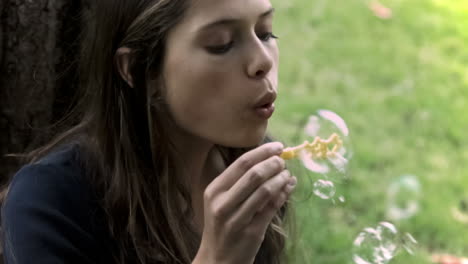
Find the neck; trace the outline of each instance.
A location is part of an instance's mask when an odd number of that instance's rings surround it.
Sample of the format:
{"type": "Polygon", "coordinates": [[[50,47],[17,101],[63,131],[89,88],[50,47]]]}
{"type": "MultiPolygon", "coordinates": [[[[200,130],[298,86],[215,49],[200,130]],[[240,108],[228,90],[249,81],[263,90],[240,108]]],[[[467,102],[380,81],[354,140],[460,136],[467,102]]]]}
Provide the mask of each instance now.
{"type": "Polygon", "coordinates": [[[192,137],[186,136],[179,136],[173,141],[175,142],[178,155],[178,160],[182,166],[183,170],[181,172],[183,173],[182,177],[186,179],[187,182],[191,184],[191,186],[197,186],[206,181],[206,177],[205,172],[207,168],[211,167],[211,160],[210,156],[214,148],[214,144],[192,137]]]}
{"type": "Polygon", "coordinates": [[[183,168],[181,177],[185,179],[185,181],[195,187],[207,182],[211,182],[212,177],[206,173],[213,170],[209,168],[214,168],[215,162],[214,155],[216,152],[215,144],[183,131],[179,130],[172,134],[173,140],[177,153],[177,158],[178,162],[181,166],[179,167],[183,168]]]}
{"type": "Polygon", "coordinates": [[[186,134],[173,134],[178,154],[178,159],[183,168],[181,177],[184,177],[186,184],[188,184],[191,195],[192,203],[191,205],[194,211],[194,224],[197,229],[197,231],[201,233],[203,229],[203,192],[213,179],[221,173],[225,165],[221,157],[214,144],[186,134]]]}

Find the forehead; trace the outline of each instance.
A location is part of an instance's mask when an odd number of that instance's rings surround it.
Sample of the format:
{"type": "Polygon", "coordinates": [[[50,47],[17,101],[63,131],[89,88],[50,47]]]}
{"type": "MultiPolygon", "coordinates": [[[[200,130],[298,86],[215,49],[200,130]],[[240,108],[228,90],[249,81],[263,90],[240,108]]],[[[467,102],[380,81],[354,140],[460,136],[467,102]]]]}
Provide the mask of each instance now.
{"type": "Polygon", "coordinates": [[[181,24],[188,28],[190,31],[194,31],[206,24],[220,19],[231,18],[246,20],[251,20],[255,22],[259,15],[271,8],[271,4],[269,0],[192,0],[189,8],[181,24]]]}

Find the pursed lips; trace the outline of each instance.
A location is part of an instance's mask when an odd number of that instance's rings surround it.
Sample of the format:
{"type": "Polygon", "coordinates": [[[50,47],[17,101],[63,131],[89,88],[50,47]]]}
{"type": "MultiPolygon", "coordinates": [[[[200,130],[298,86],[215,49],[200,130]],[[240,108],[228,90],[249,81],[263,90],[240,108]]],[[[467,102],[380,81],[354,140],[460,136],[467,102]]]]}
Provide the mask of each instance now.
{"type": "Polygon", "coordinates": [[[274,92],[268,92],[260,98],[257,102],[254,107],[254,111],[257,116],[263,119],[267,119],[271,117],[275,109],[274,102],[276,99],[277,94],[273,91],[274,92]]]}
{"type": "Polygon", "coordinates": [[[254,104],[254,108],[262,107],[266,107],[268,105],[273,104],[276,99],[277,95],[277,93],[269,79],[265,78],[266,85],[262,87],[256,88],[259,90],[263,91],[263,92],[259,98],[254,104]]]}

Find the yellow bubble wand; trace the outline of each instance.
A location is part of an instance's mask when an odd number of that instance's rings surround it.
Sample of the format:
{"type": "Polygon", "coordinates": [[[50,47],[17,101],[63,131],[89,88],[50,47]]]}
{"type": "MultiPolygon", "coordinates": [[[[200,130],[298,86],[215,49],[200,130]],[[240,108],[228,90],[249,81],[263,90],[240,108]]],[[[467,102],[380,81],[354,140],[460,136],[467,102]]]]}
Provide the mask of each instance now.
{"type": "Polygon", "coordinates": [[[308,151],[311,155],[312,159],[323,159],[336,157],[340,148],[343,146],[343,142],[338,134],[334,133],[327,139],[322,139],[317,135],[311,144],[308,141],[304,141],[304,143],[298,146],[285,148],[280,156],[282,158],[285,160],[289,160],[294,158],[298,158],[301,151],[308,151]]]}

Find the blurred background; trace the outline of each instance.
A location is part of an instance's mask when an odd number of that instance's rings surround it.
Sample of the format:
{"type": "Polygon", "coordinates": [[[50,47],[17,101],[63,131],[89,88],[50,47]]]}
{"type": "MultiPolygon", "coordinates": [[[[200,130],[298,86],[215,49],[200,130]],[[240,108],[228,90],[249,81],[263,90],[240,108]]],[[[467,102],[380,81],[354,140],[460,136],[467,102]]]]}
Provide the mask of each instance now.
{"type": "Polygon", "coordinates": [[[317,263],[334,264],[353,263],[353,241],[365,227],[375,227],[380,221],[389,221],[401,232],[408,232],[419,242],[414,255],[404,252],[396,256],[390,263],[463,263],[431,259],[432,254],[449,254],[461,257],[468,257],[468,0],[387,0],[383,1],[349,0],[274,0],[275,12],[275,32],[278,36],[281,56],[279,94],[274,115],[270,125],[272,135],[290,146],[301,143],[305,121],[319,109],[328,109],[342,117],[347,124],[353,152],[347,179],[336,185],[336,195],[344,196],[345,202],[321,198],[313,194],[311,180],[304,178],[315,177],[295,163],[293,170],[303,182],[296,194],[296,235],[291,241],[290,255],[294,263],[317,263]],[[390,210],[400,207],[414,207],[399,215],[390,210]]]}
{"type": "MultiPolygon", "coordinates": [[[[351,264],[356,253],[356,240],[364,229],[375,228],[382,221],[390,223],[402,234],[408,232],[419,242],[412,255],[402,251],[389,261],[395,264],[431,263],[462,264],[461,257],[468,257],[468,103],[468,0],[462,0],[306,0],[272,0],[276,8],[274,33],[278,35],[281,54],[279,95],[274,116],[270,123],[270,133],[288,146],[300,144],[305,139],[304,127],[311,116],[321,109],[333,111],[346,122],[349,134],[345,139],[351,152],[346,177],[336,182],[332,193],[319,197],[313,185],[321,176],[306,169],[297,161],[288,164],[299,179],[299,187],[291,204],[296,212],[296,231],[289,241],[290,263],[351,264]],[[433,254],[451,254],[459,259],[439,258],[433,254]]],[[[3,155],[31,149],[47,141],[54,132],[50,124],[58,121],[71,104],[76,88],[75,64],[82,14],[89,7],[89,0],[74,1],[60,0],[1,0],[0,8],[0,184],[17,169],[18,162],[3,155]]]]}

